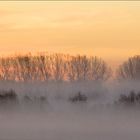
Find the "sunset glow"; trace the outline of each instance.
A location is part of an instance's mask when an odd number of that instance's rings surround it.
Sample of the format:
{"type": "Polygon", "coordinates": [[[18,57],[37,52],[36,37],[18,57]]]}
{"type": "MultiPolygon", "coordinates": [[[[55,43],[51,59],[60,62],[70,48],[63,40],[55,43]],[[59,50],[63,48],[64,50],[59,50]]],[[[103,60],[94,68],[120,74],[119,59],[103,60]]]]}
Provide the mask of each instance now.
{"type": "Polygon", "coordinates": [[[66,53],[73,54],[78,54],[95,55],[101,57],[112,65],[117,65],[128,57],[136,54],[140,54],[140,1],[130,2],[113,1],[107,2],[98,2],[94,1],[86,2],[78,2],[70,1],[60,2],[52,1],[54,2],[46,1],[39,2],[31,1],[8,2],[1,1],[0,4],[0,55],[7,55],[16,53],[41,52],[47,51],[48,52],[66,53]]]}

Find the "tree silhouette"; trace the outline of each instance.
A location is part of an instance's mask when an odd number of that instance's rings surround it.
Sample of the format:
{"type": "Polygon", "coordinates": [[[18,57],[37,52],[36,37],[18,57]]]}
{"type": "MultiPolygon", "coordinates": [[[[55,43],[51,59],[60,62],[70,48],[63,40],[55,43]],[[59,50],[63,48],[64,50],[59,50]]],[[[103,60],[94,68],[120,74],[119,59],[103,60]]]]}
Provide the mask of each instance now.
{"type": "Polygon", "coordinates": [[[4,80],[23,81],[37,81],[35,80],[42,81],[48,81],[52,80],[57,81],[78,81],[93,80],[91,81],[100,80],[106,80],[109,78],[110,74],[110,70],[106,63],[101,59],[96,57],[88,57],[84,55],[70,56],[71,55],[57,54],[53,54],[49,55],[47,54],[43,54],[34,56],[30,55],[18,56],[2,58],[0,58],[0,80],[4,80]]]}
{"type": "Polygon", "coordinates": [[[140,80],[140,57],[138,54],[137,56],[131,57],[125,62],[121,65],[119,67],[117,71],[117,76],[119,79],[134,80],[140,80]]]}

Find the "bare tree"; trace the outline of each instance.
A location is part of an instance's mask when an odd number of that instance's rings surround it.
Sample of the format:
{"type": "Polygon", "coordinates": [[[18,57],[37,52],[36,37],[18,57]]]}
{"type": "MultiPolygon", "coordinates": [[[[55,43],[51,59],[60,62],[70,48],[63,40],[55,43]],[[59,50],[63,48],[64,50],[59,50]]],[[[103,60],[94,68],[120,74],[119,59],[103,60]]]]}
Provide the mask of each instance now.
{"type": "Polygon", "coordinates": [[[47,81],[51,80],[60,81],[64,81],[68,80],[69,81],[98,80],[106,80],[110,76],[110,72],[108,67],[106,63],[103,60],[96,57],[89,57],[80,55],[76,56],[73,56],[61,54],[54,54],[50,55],[46,54],[41,54],[32,56],[30,53],[29,55],[19,56],[4,58],[0,58],[0,79],[3,80],[25,81],[33,81],[37,80],[42,81],[47,81]]]}
{"type": "Polygon", "coordinates": [[[61,54],[55,54],[51,56],[50,55],[51,64],[51,68],[52,76],[55,81],[61,81],[65,79],[66,69],[66,64],[65,55],[61,54]]]}
{"type": "Polygon", "coordinates": [[[90,60],[90,76],[91,80],[107,80],[111,75],[111,70],[103,60],[99,58],[95,57],[91,57],[90,60]]]}
{"type": "Polygon", "coordinates": [[[89,60],[86,56],[82,56],[78,55],[79,56],[72,57],[68,64],[68,78],[70,81],[74,81],[74,80],[78,81],[82,80],[86,80],[88,79],[89,65],[89,60]]]}
{"type": "Polygon", "coordinates": [[[118,79],[123,79],[132,80],[130,79],[135,80],[140,80],[140,57],[138,54],[137,56],[131,57],[125,62],[121,65],[119,67],[117,71],[117,75],[118,79]]]}
{"type": "Polygon", "coordinates": [[[51,76],[50,61],[50,57],[46,55],[41,55],[37,57],[38,59],[37,58],[38,61],[36,63],[39,71],[37,72],[40,73],[40,76],[42,80],[47,81],[49,80],[51,76]]]}

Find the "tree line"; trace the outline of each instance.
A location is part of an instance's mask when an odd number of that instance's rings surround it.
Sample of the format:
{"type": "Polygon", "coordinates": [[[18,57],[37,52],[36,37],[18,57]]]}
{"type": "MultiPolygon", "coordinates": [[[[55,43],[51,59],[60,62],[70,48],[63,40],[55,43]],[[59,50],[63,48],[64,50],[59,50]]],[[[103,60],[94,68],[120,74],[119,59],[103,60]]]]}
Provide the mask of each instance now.
{"type": "MultiPolygon", "coordinates": [[[[74,56],[62,54],[45,54],[33,55],[29,54],[29,55],[20,56],[8,57],[1,57],[0,60],[0,80],[21,81],[88,81],[86,80],[93,81],[97,81],[102,80],[100,81],[108,80],[111,76],[112,72],[111,69],[104,60],[95,56],[87,57],[89,56],[81,55],[74,56]]],[[[130,58],[125,62],[121,65],[119,67],[117,70],[116,75],[119,79],[140,79],[140,56],[135,56],[130,58]]]]}

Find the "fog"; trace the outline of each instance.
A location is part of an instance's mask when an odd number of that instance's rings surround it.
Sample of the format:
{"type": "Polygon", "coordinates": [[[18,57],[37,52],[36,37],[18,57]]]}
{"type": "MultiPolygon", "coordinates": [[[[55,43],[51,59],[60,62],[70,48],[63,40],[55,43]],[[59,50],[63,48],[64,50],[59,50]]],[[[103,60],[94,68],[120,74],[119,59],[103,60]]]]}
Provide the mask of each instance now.
{"type": "Polygon", "coordinates": [[[139,129],[140,131],[140,120],[139,122],[140,114],[140,105],[132,105],[116,103],[118,100],[121,94],[128,95],[132,90],[139,93],[140,89],[139,82],[129,81],[120,82],[116,81],[100,82],[54,82],[12,82],[0,81],[0,89],[1,91],[13,89],[17,95],[17,103],[13,103],[7,102],[0,104],[0,140],[55,140],[119,140],[139,140],[140,136],[139,129]],[[86,100],[77,101],[69,100],[73,97],[78,93],[86,96],[86,100]]]}

